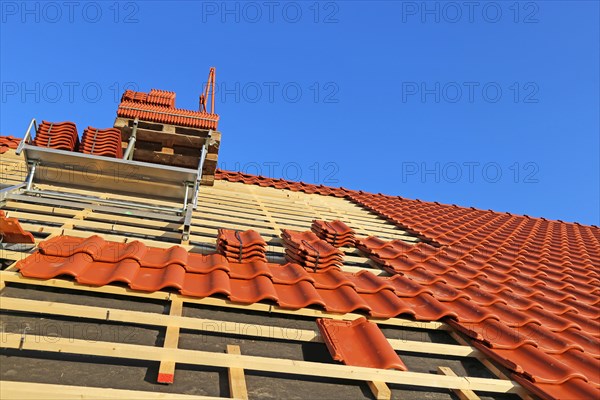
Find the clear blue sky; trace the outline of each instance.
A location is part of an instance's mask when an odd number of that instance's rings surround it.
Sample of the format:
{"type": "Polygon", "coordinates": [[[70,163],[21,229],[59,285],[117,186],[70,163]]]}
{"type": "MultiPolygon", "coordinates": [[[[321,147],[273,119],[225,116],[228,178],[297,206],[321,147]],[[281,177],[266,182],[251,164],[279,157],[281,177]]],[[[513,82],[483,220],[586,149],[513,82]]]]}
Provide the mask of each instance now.
{"type": "Polygon", "coordinates": [[[197,109],[198,96],[210,66],[216,66],[218,86],[216,105],[223,137],[220,159],[223,168],[401,196],[599,225],[600,200],[599,7],[596,1],[569,2],[549,1],[525,2],[386,2],[162,2],[158,1],[73,3],[4,1],[2,5],[0,56],[2,92],[0,134],[22,136],[30,118],[76,121],[81,132],[87,126],[112,127],[120,94],[126,86],[145,91],[155,88],[177,91],[177,107],[197,109]]]}

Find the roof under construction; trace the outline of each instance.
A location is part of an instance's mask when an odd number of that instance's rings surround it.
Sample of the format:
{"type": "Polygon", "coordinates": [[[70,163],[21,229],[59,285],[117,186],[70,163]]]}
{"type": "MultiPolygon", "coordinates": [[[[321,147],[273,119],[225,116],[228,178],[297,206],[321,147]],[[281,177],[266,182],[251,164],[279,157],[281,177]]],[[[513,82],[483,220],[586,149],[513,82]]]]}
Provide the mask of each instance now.
{"type": "Polygon", "coordinates": [[[215,72],[212,68],[197,111],[176,108],[173,91],[124,92],[113,127],[87,127],[80,136],[75,123],[32,120],[23,140],[0,137],[2,250],[0,254],[0,306],[2,326],[0,361],[0,397],[135,398],[238,398],[587,399],[600,398],[600,229],[596,227],[291,181],[216,169],[221,138],[214,106],[215,72]]]}

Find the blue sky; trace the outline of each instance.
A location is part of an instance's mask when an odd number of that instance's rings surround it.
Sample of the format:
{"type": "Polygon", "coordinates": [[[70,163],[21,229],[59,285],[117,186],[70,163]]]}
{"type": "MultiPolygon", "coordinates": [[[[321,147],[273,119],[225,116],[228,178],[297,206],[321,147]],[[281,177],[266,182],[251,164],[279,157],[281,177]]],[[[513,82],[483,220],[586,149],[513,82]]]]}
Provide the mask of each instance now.
{"type": "Polygon", "coordinates": [[[216,111],[221,115],[222,144],[220,158],[221,167],[289,179],[462,205],[598,225],[600,217],[599,2],[431,2],[311,2],[159,2],[2,2],[0,39],[1,134],[22,136],[31,117],[53,121],[74,120],[79,128],[112,126],[119,98],[125,87],[148,92],[152,87],[177,92],[177,107],[195,109],[210,66],[217,67],[216,111]]]}

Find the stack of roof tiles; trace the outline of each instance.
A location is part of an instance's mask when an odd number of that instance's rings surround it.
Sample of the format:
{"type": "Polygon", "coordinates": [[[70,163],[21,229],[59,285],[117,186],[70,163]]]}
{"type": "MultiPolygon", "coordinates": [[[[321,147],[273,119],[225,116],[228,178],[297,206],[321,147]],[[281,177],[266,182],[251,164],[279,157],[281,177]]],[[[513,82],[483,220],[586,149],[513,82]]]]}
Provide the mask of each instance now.
{"type": "Polygon", "coordinates": [[[10,149],[16,149],[20,143],[21,139],[13,137],[14,136],[0,136],[0,154],[4,154],[6,152],[10,149]]]}
{"type": "Polygon", "coordinates": [[[332,245],[321,239],[312,232],[299,232],[286,229],[282,229],[282,235],[283,243],[286,249],[285,253],[287,260],[315,269],[322,269],[341,266],[343,262],[343,253],[332,245]]]}
{"type": "Polygon", "coordinates": [[[226,229],[219,229],[217,240],[217,251],[231,261],[242,263],[257,261],[266,261],[266,243],[259,233],[253,230],[241,231],[226,229]]]}
{"type": "Polygon", "coordinates": [[[175,93],[173,92],[152,89],[150,93],[146,93],[127,90],[123,95],[116,114],[120,117],[133,119],[136,118],[147,121],[204,129],[217,129],[219,118],[218,114],[181,109],[175,107],[175,93]]]}
{"type": "Polygon", "coordinates": [[[123,95],[121,101],[132,101],[138,103],[143,103],[171,108],[175,108],[175,101],[176,93],[174,92],[155,89],[151,89],[150,93],[138,92],[130,90],[126,90],[123,95]]]}
{"type": "Polygon", "coordinates": [[[76,124],[72,122],[65,122],[55,123],[46,121],[42,121],[38,129],[34,143],[37,146],[46,147],[61,150],[73,151],[77,148],[79,141],[76,124]]]}
{"type": "Polygon", "coordinates": [[[35,243],[34,237],[30,232],[26,232],[21,226],[17,218],[10,218],[6,217],[5,212],[0,209],[0,242],[5,243],[28,243],[32,244],[35,243]]]}
{"type": "Polygon", "coordinates": [[[81,143],[79,147],[79,151],[86,154],[118,158],[122,158],[121,133],[119,129],[114,128],[100,129],[89,126],[84,132],[83,134],[81,143]]]}
{"type": "Polygon", "coordinates": [[[330,221],[314,220],[310,229],[319,237],[335,247],[354,246],[355,238],[355,232],[343,222],[339,220],[330,221]]]}

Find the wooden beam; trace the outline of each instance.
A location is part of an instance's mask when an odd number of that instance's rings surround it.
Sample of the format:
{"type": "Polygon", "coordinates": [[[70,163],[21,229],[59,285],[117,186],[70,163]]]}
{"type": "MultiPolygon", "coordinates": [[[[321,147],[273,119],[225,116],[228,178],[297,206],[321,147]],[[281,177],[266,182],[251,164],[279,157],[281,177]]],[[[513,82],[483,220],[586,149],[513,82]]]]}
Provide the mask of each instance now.
{"type": "MultiPolygon", "coordinates": [[[[459,389],[454,389],[452,390],[460,400],[480,400],[480,397],[471,390],[459,389]]],[[[448,367],[438,366],[438,373],[442,375],[451,376],[457,376],[452,370],[452,369],[448,367]]]]}
{"type": "Polygon", "coordinates": [[[521,387],[515,382],[497,379],[466,377],[456,377],[414,372],[389,370],[283,359],[253,356],[228,354],[182,349],[168,349],[160,347],[99,341],[95,342],[70,338],[40,335],[32,335],[24,337],[19,333],[4,333],[0,347],[30,351],[37,351],[152,361],[171,359],[178,363],[227,368],[234,367],[257,371],[341,379],[382,382],[423,387],[454,389],[464,389],[497,393],[513,393],[521,387]]]}
{"type": "Polygon", "coordinates": [[[367,382],[370,389],[374,396],[375,396],[376,400],[390,400],[391,398],[391,391],[387,385],[383,382],[370,381],[368,382],[367,382]]]}
{"type": "MultiPolygon", "coordinates": [[[[229,367],[228,370],[230,393],[230,397],[236,399],[248,400],[248,396],[244,372],[242,368],[229,367]]],[[[240,355],[241,353],[239,346],[235,345],[227,345],[227,353],[229,354],[240,355]]]]}
{"type": "MultiPolygon", "coordinates": [[[[160,363],[157,381],[160,383],[171,384],[174,382],[175,362],[171,360],[162,360],[160,363]]],[[[178,347],[180,328],[178,325],[167,324],[167,327],[163,347],[167,349],[175,349],[178,347]]],[[[178,298],[171,299],[169,315],[171,317],[181,317],[183,305],[182,301],[178,298]]],[[[171,319],[166,320],[170,321],[171,319]]]]}
{"type": "Polygon", "coordinates": [[[40,383],[28,382],[19,382],[2,380],[0,383],[0,399],[23,400],[54,399],[69,400],[94,400],[99,399],[112,400],[116,399],[129,400],[137,400],[141,399],[154,400],[218,400],[223,398],[218,397],[198,396],[169,393],[141,391],[115,389],[84,386],[76,386],[40,383]]]}
{"type": "MultiPolygon", "coordinates": [[[[323,342],[322,338],[317,330],[294,329],[265,325],[238,323],[218,320],[194,318],[179,316],[81,305],[6,297],[2,297],[0,303],[0,310],[6,310],[48,315],[54,315],[103,321],[108,321],[149,326],[174,327],[203,332],[228,334],[232,335],[256,338],[283,340],[297,342],[323,342]]],[[[394,339],[387,339],[394,350],[418,353],[433,354],[460,357],[468,357],[485,358],[478,350],[470,346],[444,344],[394,339]]]]}

